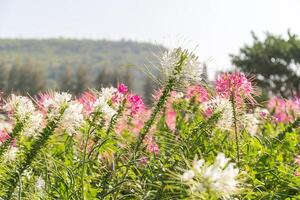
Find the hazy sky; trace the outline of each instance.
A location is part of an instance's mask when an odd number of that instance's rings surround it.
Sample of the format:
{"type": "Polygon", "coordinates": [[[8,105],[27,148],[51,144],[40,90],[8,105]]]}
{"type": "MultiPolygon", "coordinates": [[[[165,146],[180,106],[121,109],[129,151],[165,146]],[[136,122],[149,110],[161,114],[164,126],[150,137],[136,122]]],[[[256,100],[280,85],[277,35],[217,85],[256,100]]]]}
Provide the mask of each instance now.
{"type": "Polygon", "coordinates": [[[221,70],[230,67],[230,59],[228,54],[237,52],[242,45],[252,41],[250,31],[252,30],[262,37],[266,31],[285,35],[288,28],[294,33],[300,35],[300,0],[294,0],[179,0],[0,0],[0,37],[37,38],[63,37],[105,39],[112,39],[117,40],[122,38],[156,43],[165,45],[169,47],[180,45],[191,48],[196,48],[196,52],[202,61],[208,61],[210,77],[215,70],[221,70]]]}

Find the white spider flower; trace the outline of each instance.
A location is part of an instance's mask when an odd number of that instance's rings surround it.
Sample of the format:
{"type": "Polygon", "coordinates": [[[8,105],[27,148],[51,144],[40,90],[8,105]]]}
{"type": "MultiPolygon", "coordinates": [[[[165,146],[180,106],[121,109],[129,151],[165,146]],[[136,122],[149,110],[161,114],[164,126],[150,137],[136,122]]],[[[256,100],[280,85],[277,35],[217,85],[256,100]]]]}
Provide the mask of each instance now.
{"type": "Polygon", "coordinates": [[[68,102],[70,102],[72,97],[72,95],[64,92],[62,93],[58,93],[56,92],[50,95],[49,95],[40,102],[41,105],[47,114],[47,118],[48,120],[52,120],[59,115],[63,106],[67,106],[68,102]]]}
{"type": "MultiPolygon", "coordinates": [[[[5,110],[12,113],[13,118],[15,118],[23,123],[23,129],[22,131],[24,135],[30,137],[36,135],[38,132],[38,130],[41,126],[43,119],[43,114],[36,110],[36,109],[33,103],[29,98],[21,96],[12,95],[10,99],[6,104],[4,107],[5,110]]],[[[12,131],[9,127],[5,130],[12,131]]]]}
{"type": "Polygon", "coordinates": [[[39,191],[43,191],[43,190],[45,187],[45,182],[43,178],[42,177],[38,177],[37,181],[36,182],[36,189],[39,191]]]}
{"type": "Polygon", "coordinates": [[[256,135],[259,128],[259,125],[260,121],[258,117],[255,113],[247,113],[241,116],[241,122],[242,126],[251,136],[255,136],[256,135]]]}
{"type": "Polygon", "coordinates": [[[53,109],[60,109],[62,105],[70,101],[71,101],[72,95],[64,92],[60,93],[55,92],[52,97],[50,97],[44,100],[42,104],[43,104],[43,106],[46,110],[53,109]]]}
{"type": "Polygon", "coordinates": [[[223,130],[231,130],[233,123],[233,112],[231,102],[227,99],[217,96],[215,99],[205,102],[204,101],[203,108],[204,111],[209,109],[213,110],[214,113],[220,113],[220,114],[216,127],[223,130]]]}
{"type": "Polygon", "coordinates": [[[11,162],[15,160],[18,152],[18,148],[14,146],[10,146],[9,148],[5,153],[4,158],[6,162],[11,162]]]}
{"type": "Polygon", "coordinates": [[[35,108],[31,100],[27,97],[21,96],[17,96],[13,94],[12,94],[9,100],[4,106],[4,110],[11,113],[18,119],[22,121],[26,120],[26,119],[31,113],[35,111],[35,108]]]}
{"type": "Polygon", "coordinates": [[[100,95],[102,100],[103,98],[103,101],[107,102],[112,99],[113,95],[118,91],[116,88],[112,87],[108,87],[106,88],[102,88],[101,90],[101,94],[100,95]]]}
{"type": "Polygon", "coordinates": [[[98,98],[94,104],[95,109],[99,109],[102,112],[105,119],[106,124],[110,122],[112,117],[116,114],[117,114],[117,111],[108,104],[105,100],[100,97],[101,98],[98,98]]]}
{"type": "Polygon", "coordinates": [[[116,109],[112,106],[111,105],[113,97],[116,95],[118,90],[116,88],[112,87],[108,87],[106,88],[102,88],[99,96],[95,102],[93,104],[93,110],[96,110],[102,113],[103,113],[103,117],[105,121],[105,125],[108,125],[110,122],[113,116],[117,114],[117,113],[116,109]]]}
{"type": "Polygon", "coordinates": [[[187,181],[192,180],[195,176],[195,172],[192,170],[188,170],[187,172],[186,170],[182,176],[182,180],[184,181],[187,181]]]}
{"type": "Polygon", "coordinates": [[[177,74],[177,81],[180,81],[180,84],[184,86],[184,87],[191,84],[199,83],[202,79],[203,69],[199,61],[198,62],[198,57],[193,54],[194,53],[188,53],[185,49],[184,51],[180,48],[175,48],[175,49],[165,52],[161,60],[160,70],[162,73],[165,79],[166,80],[170,79],[170,77],[174,76],[175,67],[177,66],[180,61],[182,55],[186,55],[187,56],[185,60],[183,61],[183,65],[181,73],[177,74]]]}
{"type": "Polygon", "coordinates": [[[75,134],[77,129],[81,126],[84,120],[84,117],[82,113],[83,109],[83,105],[74,101],[69,103],[63,114],[60,123],[60,128],[64,130],[69,134],[71,135],[75,134]]]}
{"type": "Polygon", "coordinates": [[[198,193],[202,194],[208,192],[212,193],[220,198],[227,199],[238,192],[240,183],[238,180],[239,170],[238,168],[235,168],[235,164],[228,161],[231,159],[226,158],[223,153],[219,153],[216,158],[214,163],[211,165],[205,164],[204,160],[200,160],[194,163],[193,168],[185,172],[182,176],[182,180],[186,182],[190,187],[192,193],[198,193]]]}
{"type": "Polygon", "coordinates": [[[43,123],[43,115],[42,113],[38,111],[34,111],[28,118],[26,123],[24,124],[23,133],[25,136],[29,137],[33,137],[37,136],[43,123]]]}

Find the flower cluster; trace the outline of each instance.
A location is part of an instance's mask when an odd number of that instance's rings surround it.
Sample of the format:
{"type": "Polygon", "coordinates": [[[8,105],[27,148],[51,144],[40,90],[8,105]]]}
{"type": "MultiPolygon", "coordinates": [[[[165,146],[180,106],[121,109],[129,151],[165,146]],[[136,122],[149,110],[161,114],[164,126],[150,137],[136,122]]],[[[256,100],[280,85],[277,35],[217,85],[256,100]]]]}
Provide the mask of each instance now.
{"type": "Polygon", "coordinates": [[[10,98],[8,102],[4,105],[4,110],[5,110],[11,114],[12,119],[15,123],[19,123],[18,122],[23,124],[23,134],[29,137],[33,137],[36,136],[43,123],[43,116],[41,112],[36,109],[33,103],[29,98],[22,96],[17,96],[13,94],[10,98]]]}
{"type": "Polygon", "coordinates": [[[82,125],[84,119],[83,114],[83,105],[78,102],[79,101],[72,100],[72,98],[71,94],[65,93],[59,93],[55,92],[55,93],[44,94],[40,95],[39,101],[38,101],[40,106],[43,111],[44,114],[47,118],[47,120],[54,120],[56,116],[57,117],[60,116],[59,124],[58,129],[59,129],[66,132],[70,135],[75,134],[77,129],[82,125]]]}
{"type": "Polygon", "coordinates": [[[32,114],[35,110],[34,104],[32,102],[28,97],[21,96],[17,96],[13,94],[12,94],[10,98],[6,103],[3,108],[6,111],[14,116],[17,120],[24,121],[28,118],[28,116],[32,114]]]}
{"type": "Polygon", "coordinates": [[[160,69],[166,80],[173,76],[176,66],[180,64],[182,57],[184,57],[182,65],[182,72],[177,74],[176,75],[176,80],[181,82],[180,83],[183,87],[188,86],[191,84],[199,83],[202,79],[203,68],[201,66],[200,62],[198,61],[198,57],[193,54],[186,51],[184,51],[180,48],[176,48],[166,52],[165,53],[162,58],[161,62],[160,69]]]}
{"type": "Polygon", "coordinates": [[[196,101],[200,103],[201,103],[205,102],[209,100],[209,95],[207,91],[203,86],[199,85],[191,85],[193,86],[189,86],[186,90],[186,94],[187,98],[195,98],[196,101]]]}
{"type": "Polygon", "coordinates": [[[232,105],[230,101],[228,99],[219,97],[217,96],[216,98],[206,102],[203,105],[204,114],[206,117],[210,117],[213,114],[219,114],[218,121],[216,125],[217,128],[225,130],[231,130],[233,123],[233,116],[232,105]]]}
{"type": "Polygon", "coordinates": [[[144,143],[146,144],[147,148],[147,149],[149,153],[158,154],[160,150],[153,136],[151,135],[150,135],[146,137],[144,143]]]}
{"type": "Polygon", "coordinates": [[[295,118],[300,116],[300,109],[299,98],[296,98],[293,100],[290,99],[288,100],[282,98],[276,97],[274,97],[270,99],[267,106],[269,110],[274,117],[274,120],[277,122],[287,123],[292,122],[295,118]]]}
{"type": "Polygon", "coordinates": [[[240,183],[238,180],[239,170],[240,169],[236,168],[234,163],[229,162],[230,159],[226,158],[223,153],[218,153],[214,163],[212,165],[208,165],[203,159],[196,161],[195,160],[191,169],[184,172],[182,179],[185,183],[189,185],[192,193],[208,193],[212,192],[216,196],[219,198],[223,198],[227,199],[238,192],[240,183]]]}
{"type": "Polygon", "coordinates": [[[252,84],[246,76],[242,73],[238,72],[233,72],[235,73],[224,73],[218,76],[216,82],[216,90],[220,96],[224,97],[225,98],[231,98],[233,97],[235,101],[239,104],[241,104],[242,103],[244,99],[248,99],[253,102],[254,101],[252,97],[252,96],[254,92],[252,84]]]}

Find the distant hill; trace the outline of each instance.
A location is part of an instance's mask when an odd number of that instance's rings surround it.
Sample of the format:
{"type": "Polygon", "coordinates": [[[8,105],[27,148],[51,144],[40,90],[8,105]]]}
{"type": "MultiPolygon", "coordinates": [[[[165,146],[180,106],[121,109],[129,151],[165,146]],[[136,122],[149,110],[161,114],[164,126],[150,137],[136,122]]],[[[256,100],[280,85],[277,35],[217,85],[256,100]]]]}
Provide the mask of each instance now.
{"type": "Polygon", "coordinates": [[[101,78],[100,72],[103,72],[103,76],[107,78],[106,74],[115,75],[119,80],[111,81],[122,81],[124,75],[130,76],[131,83],[136,91],[142,93],[145,78],[143,73],[135,68],[142,68],[146,65],[156,64],[158,60],[157,56],[160,56],[166,49],[166,47],[145,43],[121,40],[121,41],[94,40],[58,39],[0,39],[0,63],[7,65],[25,65],[30,66],[36,65],[46,71],[46,77],[47,81],[46,88],[59,88],[58,84],[60,80],[71,69],[74,76],[78,68],[83,68],[88,75],[89,83],[86,87],[92,87],[96,85],[95,80],[101,78]]]}

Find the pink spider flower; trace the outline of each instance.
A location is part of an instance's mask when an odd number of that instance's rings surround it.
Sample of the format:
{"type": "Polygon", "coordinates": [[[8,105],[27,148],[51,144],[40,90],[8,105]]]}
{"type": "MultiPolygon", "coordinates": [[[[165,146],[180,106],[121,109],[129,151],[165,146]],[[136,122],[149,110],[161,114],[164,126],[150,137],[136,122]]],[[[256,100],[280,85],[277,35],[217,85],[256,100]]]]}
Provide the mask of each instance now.
{"type": "Polygon", "coordinates": [[[44,104],[46,101],[53,98],[53,93],[49,92],[45,93],[40,93],[37,97],[37,104],[40,111],[45,115],[46,115],[47,110],[45,109],[44,104]]]}
{"type": "Polygon", "coordinates": [[[147,146],[147,150],[151,153],[155,154],[156,155],[158,154],[160,150],[156,142],[153,137],[154,136],[147,136],[145,140],[146,141],[144,141],[147,146]]]}
{"type": "Polygon", "coordinates": [[[94,104],[96,102],[97,98],[96,94],[95,94],[92,92],[85,92],[78,98],[78,102],[83,105],[83,113],[87,115],[88,115],[93,112],[94,104]]]}
{"type": "Polygon", "coordinates": [[[251,81],[242,73],[238,72],[234,72],[232,73],[224,73],[218,76],[217,80],[216,81],[216,89],[219,95],[224,98],[229,98],[233,95],[238,104],[242,103],[244,98],[248,99],[252,102],[254,102],[252,95],[254,91],[251,81]]]}
{"type": "Polygon", "coordinates": [[[0,130],[0,143],[2,143],[9,139],[10,139],[10,135],[8,134],[6,130],[0,130]]]}
{"type": "Polygon", "coordinates": [[[213,115],[214,111],[213,108],[208,108],[204,110],[203,115],[205,118],[209,118],[213,115]]]}
{"type": "Polygon", "coordinates": [[[169,110],[166,114],[166,123],[169,128],[171,131],[175,131],[176,127],[176,111],[172,110],[170,112],[169,110]]]}
{"type": "Polygon", "coordinates": [[[190,86],[187,88],[186,95],[189,99],[195,97],[196,101],[200,103],[202,103],[208,101],[209,97],[208,99],[208,94],[207,90],[203,87],[199,85],[192,85],[194,86],[190,86]]]}
{"type": "Polygon", "coordinates": [[[274,97],[270,99],[267,106],[270,111],[273,115],[276,122],[287,123],[291,122],[299,115],[300,107],[298,104],[297,100],[286,100],[282,98],[278,97],[274,97]]]}
{"type": "Polygon", "coordinates": [[[148,163],[149,162],[147,157],[144,156],[140,158],[139,163],[139,164],[143,165],[147,165],[148,163]]]}
{"type": "Polygon", "coordinates": [[[144,109],[145,105],[144,105],[143,101],[140,96],[136,95],[131,95],[133,94],[129,95],[129,99],[128,99],[130,104],[131,114],[134,115],[140,111],[140,110],[144,109]]]}
{"type": "Polygon", "coordinates": [[[118,89],[117,87],[119,93],[124,94],[124,95],[128,93],[128,87],[124,84],[122,83],[118,85],[118,89]]]}

